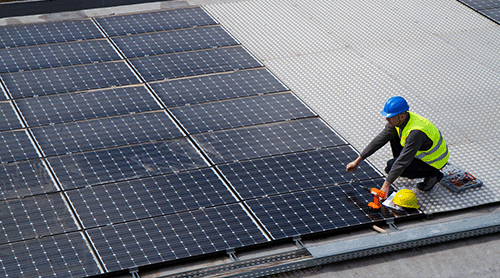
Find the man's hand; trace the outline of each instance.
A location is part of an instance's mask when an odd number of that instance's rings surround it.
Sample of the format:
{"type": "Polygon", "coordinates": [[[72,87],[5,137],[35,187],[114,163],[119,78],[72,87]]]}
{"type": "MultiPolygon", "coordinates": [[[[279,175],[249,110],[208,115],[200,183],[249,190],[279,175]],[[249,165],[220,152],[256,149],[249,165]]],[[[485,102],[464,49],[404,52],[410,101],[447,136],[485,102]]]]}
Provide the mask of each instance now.
{"type": "Polygon", "coordinates": [[[359,156],[357,156],[359,157],[355,160],[349,163],[346,167],[346,171],[348,172],[352,172],[356,170],[359,165],[363,160],[364,159],[359,156]]]}
{"type": "Polygon", "coordinates": [[[390,188],[390,183],[389,183],[386,181],[385,180],[381,188],[380,189],[380,190],[385,192],[385,197],[382,199],[386,199],[388,197],[388,193],[390,188]]]}

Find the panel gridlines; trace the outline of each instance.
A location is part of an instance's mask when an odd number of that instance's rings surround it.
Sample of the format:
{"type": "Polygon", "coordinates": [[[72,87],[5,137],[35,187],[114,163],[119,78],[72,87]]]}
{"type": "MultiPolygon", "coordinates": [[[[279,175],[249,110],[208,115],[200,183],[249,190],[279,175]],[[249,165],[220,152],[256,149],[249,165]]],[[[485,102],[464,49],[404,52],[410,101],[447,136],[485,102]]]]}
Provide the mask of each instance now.
{"type": "Polygon", "coordinates": [[[362,209],[370,198],[369,192],[358,192],[352,182],[370,183],[378,186],[380,175],[365,162],[356,173],[345,173],[344,165],[356,156],[354,150],[241,46],[200,7],[94,19],[99,28],[90,20],[11,26],[0,30],[0,77],[5,93],[0,98],[0,120],[0,171],[2,178],[0,201],[3,235],[0,239],[1,260],[0,272],[8,276],[63,276],[82,277],[259,244],[273,240],[368,223],[393,216],[367,212],[362,209]],[[280,219],[275,217],[275,211],[283,212],[280,219]],[[341,203],[328,208],[332,201],[341,203]]]}

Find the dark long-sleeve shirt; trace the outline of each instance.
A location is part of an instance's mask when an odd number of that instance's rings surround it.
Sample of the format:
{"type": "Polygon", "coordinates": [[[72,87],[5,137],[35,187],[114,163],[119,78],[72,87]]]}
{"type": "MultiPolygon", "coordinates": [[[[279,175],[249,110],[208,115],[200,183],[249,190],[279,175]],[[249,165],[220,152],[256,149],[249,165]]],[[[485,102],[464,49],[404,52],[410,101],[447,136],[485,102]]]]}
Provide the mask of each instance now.
{"type": "MultiPolygon", "coordinates": [[[[419,130],[412,130],[408,136],[405,144],[388,174],[386,181],[392,184],[403,172],[415,157],[416,151],[425,151],[431,148],[433,143],[425,133],[419,130]]],[[[395,137],[399,137],[396,128],[390,127],[387,123],[384,128],[365,148],[360,155],[363,159],[366,159],[382,147],[388,142],[395,137]]],[[[400,131],[404,128],[408,122],[409,116],[401,126],[400,131]]]]}

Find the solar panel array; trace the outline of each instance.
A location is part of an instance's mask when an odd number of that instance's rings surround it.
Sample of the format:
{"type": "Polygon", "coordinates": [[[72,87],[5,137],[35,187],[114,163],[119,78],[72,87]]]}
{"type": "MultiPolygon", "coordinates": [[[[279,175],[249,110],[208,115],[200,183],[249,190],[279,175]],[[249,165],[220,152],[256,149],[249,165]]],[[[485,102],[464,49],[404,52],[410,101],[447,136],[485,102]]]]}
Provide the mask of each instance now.
{"type": "MultiPolygon", "coordinates": [[[[373,197],[358,185],[381,187],[383,179],[370,165],[363,163],[355,173],[345,172],[345,165],[357,157],[357,152],[265,68],[200,7],[146,13],[39,24],[7,26],[0,31],[0,75],[2,92],[0,96],[0,225],[3,233],[0,239],[0,276],[30,277],[43,276],[83,277],[261,244],[289,238],[371,223],[394,217],[393,213],[369,211],[366,205],[373,197]]],[[[417,210],[408,210],[399,216],[419,214],[417,210]]]]}
{"type": "Polygon", "coordinates": [[[500,24],[500,1],[496,0],[459,0],[459,1],[473,9],[483,15],[489,18],[495,22],[499,24],[500,24]]]}

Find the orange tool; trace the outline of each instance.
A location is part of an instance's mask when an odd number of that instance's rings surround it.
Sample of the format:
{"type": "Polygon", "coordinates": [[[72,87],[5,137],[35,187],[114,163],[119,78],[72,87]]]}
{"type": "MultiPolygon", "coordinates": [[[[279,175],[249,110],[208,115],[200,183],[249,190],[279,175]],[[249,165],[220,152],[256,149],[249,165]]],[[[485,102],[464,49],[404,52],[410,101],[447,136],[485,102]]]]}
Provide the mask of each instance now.
{"type": "Polygon", "coordinates": [[[370,207],[374,209],[380,209],[381,207],[381,199],[385,197],[386,193],[376,188],[371,188],[370,192],[374,197],[374,202],[371,202],[367,205],[370,207]]]}

